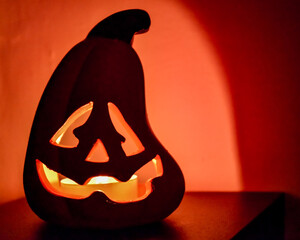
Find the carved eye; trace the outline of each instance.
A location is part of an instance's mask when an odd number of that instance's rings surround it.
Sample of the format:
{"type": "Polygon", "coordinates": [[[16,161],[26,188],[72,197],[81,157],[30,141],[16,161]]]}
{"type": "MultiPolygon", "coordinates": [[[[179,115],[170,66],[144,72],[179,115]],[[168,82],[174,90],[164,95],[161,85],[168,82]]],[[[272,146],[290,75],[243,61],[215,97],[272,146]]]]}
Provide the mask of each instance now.
{"type": "MultiPolygon", "coordinates": [[[[78,146],[79,141],[73,133],[73,130],[83,125],[88,119],[90,115],[93,108],[93,102],[89,102],[89,103],[81,107],[71,114],[71,115],[57,132],[53,136],[50,140],[50,143],[57,146],[67,148],[74,148],[78,146]]],[[[117,132],[122,135],[125,139],[125,141],[121,143],[121,145],[126,155],[127,156],[131,156],[139,153],[144,151],[144,147],[139,139],[131,128],[125,120],[121,112],[113,103],[109,102],[108,105],[108,109],[111,120],[117,132]]],[[[92,150],[88,156],[86,160],[89,161],[94,161],[92,155],[100,155],[95,153],[99,152],[99,146],[101,146],[101,152],[105,152],[104,156],[108,156],[107,155],[106,151],[103,151],[104,146],[100,140],[97,140],[92,150]]],[[[102,162],[108,161],[108,157],[102,157],[99,159],[106,159],[101,161],[102,162]]]]}
{"type": "Polygon", "coordinates": [[[71,115],[62,126],[53,136],[50,140],[50,143],[57,146],[67,148],[74,148],[78,146],[79,141],[75,136],[73,133],[73,130],[83,125],[88,119],[90,115],[93,108],[93,102],[89,102],[88,104],[84,105],[71,114],[71,115]]]}
{"type": "Polygon", "coordinates": [[[114,127],[118,133],[122,135],[125,139],[125,141],[121,143],[122,148],[126,155],[127,156],[131,156],[140,153],[145,149],[141,142],[134,132],[125,120],[122,114],[118,108],[113,103],[109,102],[108,105],[109,114],[114,127]]]}

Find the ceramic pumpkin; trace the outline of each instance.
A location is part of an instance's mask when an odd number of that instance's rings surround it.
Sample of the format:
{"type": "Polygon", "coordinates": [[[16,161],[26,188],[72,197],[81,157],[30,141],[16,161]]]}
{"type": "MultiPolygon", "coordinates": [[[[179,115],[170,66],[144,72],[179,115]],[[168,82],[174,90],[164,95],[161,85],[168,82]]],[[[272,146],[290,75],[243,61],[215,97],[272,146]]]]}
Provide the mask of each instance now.
{"type": "Polygon", "coordinates": [[[184,179],[180,169],[174,160],[156,138],[148,125],[145,107],[144,84],[143,70],[139,58],[131,46],[133,35],[137,33],[146,32],[150,25],[150,18],[144,10],[127,10],[112,15],[102,21],[91,30],[86,39],[75,46],[63,59],[53,74],[41,98],[33,123],[28,145],[24,169],[24,187],[28,204],[39,217],[49,222],[66,226],[111,229],[144,224],[160,220],[172,213],[180,203],[184,193],[184,179]]]}

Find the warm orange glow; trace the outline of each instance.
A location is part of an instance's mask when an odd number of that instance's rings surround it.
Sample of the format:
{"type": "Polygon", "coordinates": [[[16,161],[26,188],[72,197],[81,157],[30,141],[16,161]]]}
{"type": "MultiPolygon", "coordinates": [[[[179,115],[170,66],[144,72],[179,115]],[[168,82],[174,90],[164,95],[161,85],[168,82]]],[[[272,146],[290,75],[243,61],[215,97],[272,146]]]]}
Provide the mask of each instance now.
{"type": "MultiPolygon", "coordinates": [[[[81,126],[86,122],[90,115],[92,111],[93,107],[93,101],[81,107],[74,112],[65,122],[62,126],[53,136],[50,140],[50,143],[57,146],[67,148],[72,148],[77,147],[79,141],[73,133],[73,130],[81,126]]],[[[140,153],[144,151],[144,147],[139,139],[131,128],[126,121],[117,106],[110,102],[108,104],[108,109],[111,120],[115,128],[125,139],[121,144],[126,156],[131,156],[140,153]]],[[[91,150],[86,159],[86,161],[93,162],[105,162],[109,161],[109,157],[106,151],[105,147],[100,139],[98,139],[91,150]]]]}
{"type": "Polygon", "coordinates": [[[130,180],[125,182],[121,182],[112,177],[106,176],[100,176],[94,177],[88,180],[86,184],[82,186],[78,184],[72,180],[68,178],[62,179],[60,182],[60,188],[66,193],[73,193],[79,196],[88,196],[92,193],[96,191],[100,191],[105,193],[110,199],[116,202],[129,202],[133,199],[138,199],[138,180],[136,175],[133,175],[130,180]]]}
{"type": "MultiPolygon", "coordinates": [[[[187,191],[235,191],[241,189],[240,169],[235,136],[234,116],[231,102],[227,88],[228,80],[223,71],[223,65],[209,37],[211,29],[206,23],[212,20],[212,26],[218,26],[220,17],[217,11],[209,11],[209,9],[219,9],[218,5],[205,1],[204,7],[197,8],[199,15],[195,14],[194,9],[188,7],[187,3],[196,1],[186,1],[176,0],[160,1],[158,5],[153,0],[109,1],[56,1],[52,2],[37,1],[32,4],[18,0],[14,1],[4,0],[1,4],[1,52],[0,105],[0,118],[1,140],[0,152],[2,157],[1,166],[4,170],[1,174],[0,189],[0,202],[7,201],[23,196],[22,176],[23,162],[31,126],[38,102],[49,78],[65,54],[76,44],[84,39],[92,27],[102,19],[115,12],[131,8],[145,9],[149,12],[152,24],[148,33],[136,36],[133,43],[133,47],[141,59],[144,70],[147,114],[154,133],[179,164],[185,176],[187,191]],[[207,22],[201,20],[202,15],[207,22]],[[10,150],[14,145],[14,151],[10,150]]],[[[254,72],[250,76],[248,65],[239,68],[240,74],[237,82],[243,77],[258,79],[254,72]]],[[[288,75],[278,68],[265,72],[265,75],[280,76],[288,75]]],[[[225,33],[229,44],[237,36],[225,33]]],[[[235,67],[234,52],[230,49],[225,50],[233,54],[231,66],[235,67]]],[[[244,56],[237,56],[237,59],[246,59],[247,48],[243,48],[244,56]]],[[[256,61],[247,62],[255,68],[256,61]]],[[[248,29],[245,29],[242,36],[247,36],[248,29]]],[[[260,55],[266,51],[252,51],[260,55]]],[[[238,22],[232,22],[230,26],[235,26],[238,22]]],[[[228,9],[234,3],[228,2],[228,9]]],[[[254,14],[249,11],[247,16],[254,14]]],[[[241,108],[246,107],[240,102],[241,108]]],[[[229,21],[235,18],[225,18],[229,21]]],[[[70,146],[77,146],[72,142],[70,146]]],[[[284,172],[291,172],[289,168],[284,172]]],[[[242,31],[244,27],[237,28],[242,31]]],[[[257,22],[262,21],[258,17],[257,22]]],[[[266,155],[271,151],[265,151],[266,155]]]]}
{"type": "Polygon", "coordinates": [[[74,112],[66,121],[62,126],[53,136],[50,141],[51,144],[62,147],[67,148],[73,148],[77,146],[79,142],[79,141],[75,136],[72,131],[82,125],[86,122],[90,115],[93,108],[93,102],[89,102],[89,103],[81,107],[74,112]]]}
{"type": "Polygon", "coordinates": [[[93,192],[98,191],[105,193],[107,197],[111,199],[112,201],[121,203],[139,201],[146,198],[152,191],[152,185],[151,183],[152,179],[162,176],[163,172],[162,167],[162,163],[158,154],[156,157],[142,167],[126,182],[122,182],[111,176],[97,176],[87,179],[85,183],[81,185],[57,172],[49,169],[47,166],[37,159],[36,161],[37,171],[41,182],[45,189],[51,193],[63,197],[75,199],[81,199],[89,197],[93,192]]]}
{"type": "Polygon", "coordinates": [[[90,152],[85,160],[85,161],[92,162],[107,162],[109,161],[109,157],[105,148],[101,140],[99,139],[97,139],[96,143],[95,143],[90,152]]]}
{"type": "MultiPolygon", "coordinates": [[[[96,176],[98,177],[94,177],[89,180],[89,182],[87,182],[87,185],[92,185],[103,184],[118,183],[119,181],[112,177],[106,176],[96,176]]],[[[137,178],[137,176],[135,175],[131,175],[133,176],[129,179],[132,180],[136,180],[137,178]]],[[[63,181],[62,179],[61,183],[63,181]]]]}
{"type": "Polygon", "coordinates": [[[127,123],[119,109],[113,103],[109,102],[108,105],[109,114],[112,122],[115,128],[118,132],[120,134],[125,138],[125,141],[121,144],[124,151],[127,157],[128,156],[134,155],[143,152],[144,151],[144,147],[134,132],[127,123]]]}

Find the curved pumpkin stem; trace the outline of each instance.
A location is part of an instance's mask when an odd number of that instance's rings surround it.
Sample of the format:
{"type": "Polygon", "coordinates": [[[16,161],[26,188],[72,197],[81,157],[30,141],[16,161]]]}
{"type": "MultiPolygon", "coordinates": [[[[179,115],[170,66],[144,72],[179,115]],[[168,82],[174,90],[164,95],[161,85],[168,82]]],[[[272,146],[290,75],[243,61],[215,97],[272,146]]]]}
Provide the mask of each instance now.
{"type": "Polygon", "coordinates": [[[127,10],[115,13],[106,18],[97,24],[90,32],[86,38],[95,37],[102,37],[121,40],[129,44],[131,44],[134,33],[135,34],[147,32],[150,26],[151,21],[149,16],[147,12],[143,10],[137,9],[130,9],[132,10],[127,10]]]}

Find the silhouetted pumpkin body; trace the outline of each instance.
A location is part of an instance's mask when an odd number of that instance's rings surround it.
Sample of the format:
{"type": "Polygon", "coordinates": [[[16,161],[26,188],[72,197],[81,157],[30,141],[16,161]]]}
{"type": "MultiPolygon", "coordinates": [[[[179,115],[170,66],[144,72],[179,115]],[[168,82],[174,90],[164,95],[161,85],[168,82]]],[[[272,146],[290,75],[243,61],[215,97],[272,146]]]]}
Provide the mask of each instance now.
{"type": "Polygon", "coordinates": [[[133,34],[149,28],[150,22],[148,14],[141,10],[127,10],[113,15],[99,23],[90,33],[86,39],[75,46],[63,59],[53,74],[44,92],[39,104],[32,127],[24,168],[24,187],[28,203],[36,214],[46,221],[67,226],[92,227],[111,229],[143,224],[163,219],[173,212],[180,203],[184,193],[184,179],[180,169],[174,160],[155,137],[148,125],[145,107],[144,84],[143,70],[139,58],[130,45],[133,34]]]}

